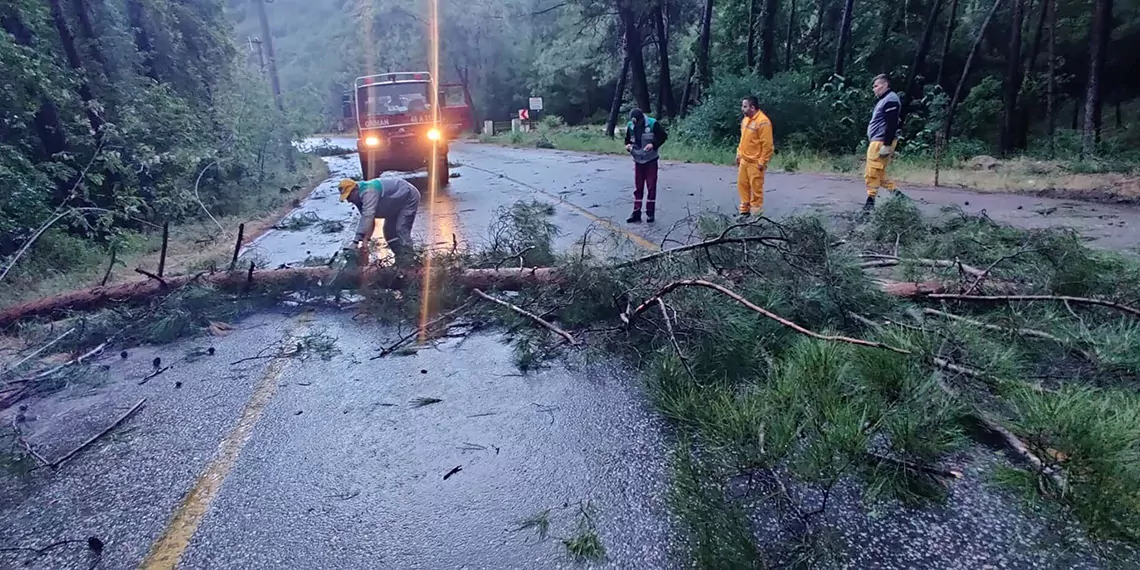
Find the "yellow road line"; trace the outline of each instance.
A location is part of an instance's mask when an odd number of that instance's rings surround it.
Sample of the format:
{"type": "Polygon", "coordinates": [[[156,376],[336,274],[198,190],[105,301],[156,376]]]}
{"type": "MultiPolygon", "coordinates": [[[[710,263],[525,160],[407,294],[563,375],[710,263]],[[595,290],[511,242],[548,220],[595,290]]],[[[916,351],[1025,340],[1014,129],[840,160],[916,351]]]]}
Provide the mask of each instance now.
{"type": "MultiPolygon", "coordinates": [[[[214,457],[203,472],[198,476],[193,487],[184,499],[169,522],[162,536],[153,545],[147,556],[140,565],[141,570],[166,570],[176,568],[213,501],[217,496],[225,479],[236,463],[241,450],[249,440],[255,426],[275,393],[279,379],[291,361],[291,357],[277,357],[271,360],[255,387],[237,423],[219,446],[214,457]]],[[[311,313],[304,313],[299,317],[298,322],[286,335],[283,346],[290,347],[298,337],[302,336],[312,318],[311,313]]]]}
{"type": "Polygon", "coordinates": [[[558,201],[559,204],[566,206],[593,221],[601,224],[629,238],[635,243],[644,248],[653,251],[660,251],[660,246],[633,232],[593,213],[586,209],[566,200],[562,197],[495,171],[464,164],[464,167],[480,171],[497,176],[531,190],[540,193],[558,201]]]}

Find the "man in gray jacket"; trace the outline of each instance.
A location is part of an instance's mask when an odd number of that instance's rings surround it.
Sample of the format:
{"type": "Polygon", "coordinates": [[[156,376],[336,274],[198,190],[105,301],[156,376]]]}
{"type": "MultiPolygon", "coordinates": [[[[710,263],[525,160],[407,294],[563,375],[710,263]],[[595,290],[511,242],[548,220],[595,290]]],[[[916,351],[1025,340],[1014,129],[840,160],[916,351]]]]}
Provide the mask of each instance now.
{"type": "Polygon", "coordinates": [[[411,232],[413,228],[421,197],[419,190],[402,178],[378,178],[360,182],[350,179],[344,179],[339,184],[340,200],[349,202],[356,206],[360,213],[360,217],[354,239],[353,247],[359,252],[367,252],[366,245],[374,231],[376,217],[384,218],[382,232],[389,247],[393,252],[397,265],[406,265],[412,253],[411,246],[411,232]]]}
{"type": "Polygon", "coordinates": [[[870,142],[866,155],[865,179],[868,196],[864,208],[865,212],[873,209],[878,190],[881,187],[893,192],[897,189],[895,183],[887,176],[887,169],[893,157],[897,141],[901,104],[899,96],[891,91],[888,77],[884,74],[880,74],[873,81],[873,90],[877,100],[867,130],[867,137],[870,142]]]}
{"type": "Polygon", "coordinates": [[[659,150],[666,140],[667,134],[659,122],[645,115],[643,111],[635,108],[631,112],[625,135],[625,147],[633,159],[635,168],[635,185],[633,214],[627,219],[628,223],[641,222],[642,200],[647,186],[649,194],[645,197],[647,222],[653,223],[655,219],[655,207],[657,188],[659,150]]]}

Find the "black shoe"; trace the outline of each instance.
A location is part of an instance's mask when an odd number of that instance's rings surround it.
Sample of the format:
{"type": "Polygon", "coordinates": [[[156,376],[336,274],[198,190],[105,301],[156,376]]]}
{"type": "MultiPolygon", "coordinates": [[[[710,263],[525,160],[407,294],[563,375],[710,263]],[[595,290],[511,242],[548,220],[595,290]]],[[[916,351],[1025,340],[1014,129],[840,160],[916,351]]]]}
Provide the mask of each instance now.
{"type": "Polygon", "coordinates": [[[655,219],[655,215],[651,213],[647,214],[646,221],[648,223],[654,223],[655,219]]]}
{"type": "Polygon", "coordinates": [[[641,222],[642,218],[640,211],[634,211],[630,217],[625,221],[628,223],[636,223],[641,222]]]}
{"type": "Polygon", "coordinates": [[[742,212],[738,214],[738,221],[744,221],[749,219],[751,215],[751,212],[742,212]]]}
{"type": "Polygon", "coordinates": [[[875,198],[868,196],[868,197],[863,207],[863,212],[869,212],[874,210],[875,204],[875,198]]]}

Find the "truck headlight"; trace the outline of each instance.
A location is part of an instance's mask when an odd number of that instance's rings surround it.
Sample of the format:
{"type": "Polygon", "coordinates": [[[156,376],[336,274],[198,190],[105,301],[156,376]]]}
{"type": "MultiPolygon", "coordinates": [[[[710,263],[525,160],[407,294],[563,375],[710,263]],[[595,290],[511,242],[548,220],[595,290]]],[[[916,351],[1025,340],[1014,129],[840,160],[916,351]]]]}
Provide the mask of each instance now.
{"type": "Polygon", "coordinates": [[[441,138],[441,134],[439,130],[435,128],[431,128],[427,133],[428,138],[433,141],[437,141],[441,138]]]}
{"type": "Polygon", "coordinates": [[[370,147],[374,147],[380,145],[380,141],[378,137],[374,136],[370,136],[364,139],[365,145],[370,147]]]}

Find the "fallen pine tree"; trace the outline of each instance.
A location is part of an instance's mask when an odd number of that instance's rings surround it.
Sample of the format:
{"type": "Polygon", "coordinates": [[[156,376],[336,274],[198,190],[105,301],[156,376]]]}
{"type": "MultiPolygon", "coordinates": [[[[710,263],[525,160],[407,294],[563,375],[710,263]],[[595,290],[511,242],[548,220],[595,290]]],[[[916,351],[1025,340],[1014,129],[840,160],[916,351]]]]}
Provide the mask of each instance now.
{"type": "MultiPolygon", "coordinates": [[[[748,518],[729,516],[741,509],[722,492],[728,482],[771,481],[777,522],[800,538],[827,524],[828,496],[841,481],[858,478],[869,498],[900,499],[912,505],[948,499],[948,489],[966,470],[957,462],[976,426],[995,435],[1025,469],[1020,486],[1061,503],[1096,536],[1132,540],[1140,526],[1140,469],[1127,455],[1140,434],[1140,402],[1130,384],[1140,377],[1140,357],[1134,345],[1140,272],[1134,260],[1090,250],[1066,232],[1027,232],[956,212],[931,222],[899,199],[883,202],[871,222],[836,233],[818,220],[799,219],[733,224],[714,219],[698,225],[706,240],[620,262],[592,259],[583,249],[553,258],[533,255],[550,248],[548,237],[520,230],[484,251],[435,258],[431,275],[373,267],[356,276],[325,267],[219,273],[154,279],[117,288],[85,290],[0,312],[2,324],[102,310],[112,322],[87,328],[85,347],[128,323],[182,322],[191,314],[200,328],[214,320],[219,299],[272,299],[289,290],[323,298],[345,288],[359,291],[358,312],[382,318],[418,316],[425,281],[431,282],[433,304],[426,337],[445,335],[453,319],[493,323],[508,332],[519,368],[526,372],[567,351],[592,347],[644,371],[649,398],[688,444],[677,451],[678,511],[685,528],[713,542],[704,567],[742,567],[758,553],[748,518]],[[117,315],[113,309],[134,303],[153,311],[117,315]],[[825,496],[822,504],[804,504],[805,496],[825,496]]],[[[400,357],[421,335],[414,332],[378,348],[374,359],[400,357]]],[[[763,553],[773,566],[782,566],[792,554],[777,550],[763,553]]],[[[524,215],[517,227],[536,227],[524,215]]]]}

